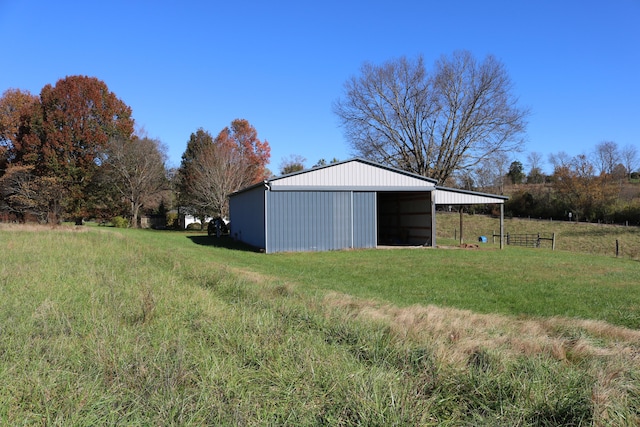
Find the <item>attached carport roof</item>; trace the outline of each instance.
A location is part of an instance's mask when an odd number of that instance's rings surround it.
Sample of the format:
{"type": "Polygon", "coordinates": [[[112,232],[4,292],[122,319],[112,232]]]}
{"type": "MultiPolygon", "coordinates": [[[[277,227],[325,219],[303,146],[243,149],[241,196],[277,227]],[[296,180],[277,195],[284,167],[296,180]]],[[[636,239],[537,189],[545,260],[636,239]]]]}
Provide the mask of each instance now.
{"type": "Polygon", "coordinates": [[[463,205],[486,204],[503,204],[509,197],[498,195],[444,187],[437,186],[435,192],[435,205],[463,205]]]}

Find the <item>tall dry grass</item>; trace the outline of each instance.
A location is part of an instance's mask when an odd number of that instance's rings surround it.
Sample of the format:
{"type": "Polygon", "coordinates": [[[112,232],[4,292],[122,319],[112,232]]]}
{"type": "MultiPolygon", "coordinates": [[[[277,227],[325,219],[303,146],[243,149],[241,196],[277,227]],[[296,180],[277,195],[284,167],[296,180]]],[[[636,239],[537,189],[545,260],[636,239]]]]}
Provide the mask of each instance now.
{"type": "MultiPolygon", "coordinates": [[[[289,256],[274,257],[195,244],[182,233],[90,229],[86,232],[0,230],[0,250],[4,257],[0,272],[0,425],[415,425],[633,425],[640,422],[639,332],[596,321],[483,314],[430,305],[406,307],[317,288],[310,293],[304,283],[314,278],[289,256]]],[[[367,258],[376,263],[375,251],[353,254],[366,274],[367,258]]],[[[326,255],[335,268],[336,258],[347,253],[326,255]]],[[[377,270],[361,280],[374,281],[377,270]]]]}
{"type": "Polygon", "coordinates": [[[558,317],[543,319],[516,319],[507,316],[478,314],[470,311],[432,306],[414,306],[402,308],[373,301],[354,298],[345,294],[331,293],[325,297],[326,307],[334,307],[343,317],[367,322],[372,321],[388,325],[400,341],[417,343],[428,348],[434,359],[434,364],[446,371],[464,372],[483,355],[491,354],[501,366],[517,365],[518,360],[553,360],[560,364],[582,370],[592,378],[590,403],[593,408],[593,418],[589,424],[598,425],[635,425],[640,422],[640,417],[638,413],[628,418],[620,418],[620,414],[637,411],[640,392],[640,331],[615,326],[599,321],[569,319],[558,317]]]}

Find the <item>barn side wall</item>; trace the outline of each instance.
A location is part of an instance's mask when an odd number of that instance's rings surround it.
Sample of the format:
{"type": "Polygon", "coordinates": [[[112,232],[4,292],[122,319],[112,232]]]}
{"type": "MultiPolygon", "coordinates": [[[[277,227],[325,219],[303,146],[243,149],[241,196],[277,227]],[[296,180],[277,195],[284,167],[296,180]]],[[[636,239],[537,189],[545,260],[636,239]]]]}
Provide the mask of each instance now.
{"type": "Polygon", "coordinates": [[[266,248],[265,231],[265,198],[266,188],[260,186],[251,190],[236,194],[230,198],[229,204],[230,226],[230,233],[232,237],[258,248],[266,248]]]}
{"type": "Polygon", "coordinates": [[[320,251],[368,247],[376,247],[375,222],[375,192],[327,191],[272,191],[268,193],[267,224],[267,252],[300,251],[320,251]]]}
{"type": "Polygon", "coordinates": [[[376,230],[377,218],[376,206],[377,192],[353,192],[353,201],[354,205],[353,214],[353,224],[354,248],[375,248],[377,245],[377,234],[376,230]]]}

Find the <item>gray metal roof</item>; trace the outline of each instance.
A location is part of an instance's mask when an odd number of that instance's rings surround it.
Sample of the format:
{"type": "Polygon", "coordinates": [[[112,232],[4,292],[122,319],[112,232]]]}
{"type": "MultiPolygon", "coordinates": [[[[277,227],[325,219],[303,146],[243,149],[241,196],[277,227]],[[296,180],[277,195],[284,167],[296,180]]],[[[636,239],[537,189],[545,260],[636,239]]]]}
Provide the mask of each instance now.
{"type": "Polygon", "coordinates": [[[373,189],[382,187],[391,188],[401,187],[406,188],[416,188],[435,187],[436,180],[378,164],[364,159],[358,158],[335,163],[269,179],[267,182],[273,191],[283,187],[292,188],[311,187],[334,188],[338,187],[347,188],[363,188],[373,189]]]}
{"type": "Polygon", "coordinates": [[[435,201],[436,205],[462,205],[485,204],[502,204],[509,198],[505,196],[452,188],[437,186],[435,193],[435,201]]]}

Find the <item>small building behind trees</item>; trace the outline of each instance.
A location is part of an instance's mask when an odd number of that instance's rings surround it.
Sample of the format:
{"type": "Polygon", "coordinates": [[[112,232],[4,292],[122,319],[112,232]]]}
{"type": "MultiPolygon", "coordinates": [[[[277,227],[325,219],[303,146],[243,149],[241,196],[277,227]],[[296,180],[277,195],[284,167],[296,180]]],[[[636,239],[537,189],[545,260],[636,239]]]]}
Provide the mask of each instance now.
{"type": "Polygon", "coordinates": [[[413,245],[436,246],[435,210],[437,205],[499,204],[502,208],[506,197],[437,186],[435,180],[358,158],[268,179],[234,193],[230,197],[231,236],[268,253],[291,251],[320,251],[356,248],[373,248],[383,245],[413,245]]]}

